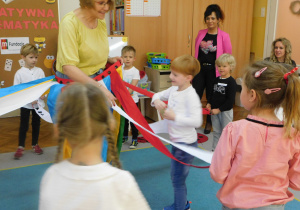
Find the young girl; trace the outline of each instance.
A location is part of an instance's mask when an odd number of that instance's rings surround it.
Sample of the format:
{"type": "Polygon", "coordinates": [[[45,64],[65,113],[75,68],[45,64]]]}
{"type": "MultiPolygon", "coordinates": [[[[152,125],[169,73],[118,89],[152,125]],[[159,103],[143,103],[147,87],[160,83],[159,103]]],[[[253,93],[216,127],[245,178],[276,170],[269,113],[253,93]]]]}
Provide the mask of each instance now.
{"type": "Polygon", "coordinates": [[[42,179],[40,190],[40,198],[39,209],[54,209],[52,210],[68,209],[151,209],[141,192],[134,178],[129,172],[121,170],[119,162],[113,141],[112,129],[114,126],[114,122],[110,113],[109,108],[104,95],[100,89],[91,84],[84,84],[74,83],[65,89],[60,96],[57,102],[57,122],[55,130],[58,135],[59,144],[57,158],[57,163],[61,158],[61,152],[62,144],[65,138],[69,141],[73,152],[71,158],[55,164],[48,169],[42,179]],[[102,160],[101,156],[103,135],[106,135],[109,142],[109,154],[112,158],[112,165],[119,167],[117,168],[113,167],[102,160]]]}
{"type": "Polygon", "coordinates": [[[260,61],[247,68],[243,78],[241,97],[241,101],[243,105],[251,114],[246,119],[233,122],[228,124],[224,129],[214,154],[210,168],[210,172],[212,179],[223,185],[216,195],[223,205],[223,209],[260,209],[260,210],[272,208],[272,210],[284,209],[284,205],[289,201],[293,200],[294,196],[288,189],[288,187],[296,190],[300,190],[300,91],[300,80],[293,70],[289,73],[286,68],[281,65],[265,61],[260,61]],[[275,115],[274,110],[282,104],[284,115],[284,122],[280,121],[275,115]]]}

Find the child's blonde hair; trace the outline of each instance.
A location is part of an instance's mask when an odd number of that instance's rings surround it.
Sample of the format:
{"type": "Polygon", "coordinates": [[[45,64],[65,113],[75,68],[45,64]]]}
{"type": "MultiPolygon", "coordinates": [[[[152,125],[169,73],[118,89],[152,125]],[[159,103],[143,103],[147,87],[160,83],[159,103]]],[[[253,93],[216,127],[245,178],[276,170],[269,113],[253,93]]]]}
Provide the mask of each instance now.
{"type": "Polygon", "coordinates": [[[177,72],[188,75],[192,75],[193,77],[199,73],[200,71],[200,64],[198,60],[192,56],[190,55],[183,55],[174,59],[171,63],[171,69],[177,72]]]}
{"type": "Polygon", "coordinates": [[[33,53],[31,54],[37,55],[39,54],[38,50],[35,45],[31,44],[26,44],[22,46],[20,52],[21,55],[25,57],[30,54],[33,53]]]}
{"type": "Polygon", "coordinates": [[[230,70],[231,73],[235,68],[236,66],[236,62],[234,56],[233,56],[230,54],[225,53],[223,54],[217,58],[215,62],[216,66],[221,66],[227,63],[228,63],[231,69],[230,70]]]}
{"type": "Polygon", "coordinates": [[[296,73],[288,75],[288,81],[287,85],[283,75],[289,72],[283,65],[278,64],[268,61],[258,61],[247,67],[243,77],[243,81],[249,92],[252,88],[256,92],[257,96],[257,102],[254,108],[271,109],[279,108],[281,106],[283,107],[284,119],[284,126],[286,129],[285,135],[291,138],[291,130],[292,124],[295,129],[297,134],[300,130],[300,81],[296,73]],[[264,93],[266,89],[272,89],[275,88],[280,88],[279,91],[268,94],[264,93]],[[255,77],[255,73],[266,67],[268,68],[259,75],[261,76],[255,77]]]}
{"type": "Polygon", "coordinates": [[[56,117],[59,136],[58,138],[59,144],[56,162],[60,161],[62,146],[64,141],[66,138],[71,145],[81,147],[86,145],[90,141],[106,134],[109,146],[108,150],[108,154],[111,159],[114,166],[121,167],[117,154],[114,142],[114,136],[112,130],[113,119],[108,106],[105,96],[100,89],[91,84],[73,83],[65,88],[65,89],[60,95],[58,99],[56,109],[57,109],[57,113],[56,117]]]}
{"type": "Polygon", "coordinates": [[[136,51],[134,47],[130,45],[126,45],[128,46],[124,46],[121,51],[121,55],[123,56],[126,52],[133,52],[135,57],[136,53],[136,51]]]}

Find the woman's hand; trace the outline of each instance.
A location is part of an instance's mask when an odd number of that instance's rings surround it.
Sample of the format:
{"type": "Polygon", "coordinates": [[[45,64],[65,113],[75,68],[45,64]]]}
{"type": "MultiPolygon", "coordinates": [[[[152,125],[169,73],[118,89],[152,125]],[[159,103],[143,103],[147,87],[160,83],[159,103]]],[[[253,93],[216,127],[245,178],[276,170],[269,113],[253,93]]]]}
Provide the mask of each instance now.
{"type": "Polygon", "coordinates": [[[107,99],[111,104],[112,102],[112,105],[116,105],[115,101],[116,99],[114,95],[107,89],[102,85],[100,85],[100,88],[101,90],[105,95],[107,99]]]}
{"type": "Polygon", "coordinates": [[[115,57],[109,57],[107,60],[108,62],[112,64],[118,61],[122,64],[123,64],[123,59],[121,57],[117,56],[115,57]]]}

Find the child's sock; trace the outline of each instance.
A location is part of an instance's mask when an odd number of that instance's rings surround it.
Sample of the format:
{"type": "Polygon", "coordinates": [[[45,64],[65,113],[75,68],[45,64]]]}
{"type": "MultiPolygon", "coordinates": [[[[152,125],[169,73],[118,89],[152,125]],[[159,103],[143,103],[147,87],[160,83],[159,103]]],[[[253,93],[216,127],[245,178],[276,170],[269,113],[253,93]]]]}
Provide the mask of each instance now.
{"type": "Polygon", "coordinates": [[[122,143],[126,142],[128,140],[128,136],[123,136],[123,138],[122,143]]]}

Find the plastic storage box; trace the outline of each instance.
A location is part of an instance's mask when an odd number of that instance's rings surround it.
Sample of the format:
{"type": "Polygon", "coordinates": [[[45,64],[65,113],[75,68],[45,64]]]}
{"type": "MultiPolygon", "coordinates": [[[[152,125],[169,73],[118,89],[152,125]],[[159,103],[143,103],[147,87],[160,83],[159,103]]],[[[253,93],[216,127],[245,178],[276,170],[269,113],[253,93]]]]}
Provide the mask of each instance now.
{"type": "MultiPolygon", "coordinates": [[[[151,81],[147,81],[149,82],[144,82],[138,83],[138,87],[143,89],[147,89],[145,90],[150,91],[151,85],[151,81]]],[[[143,94],[139,93],[138,92],[138,96],[145,96],[143,94]]]]}

